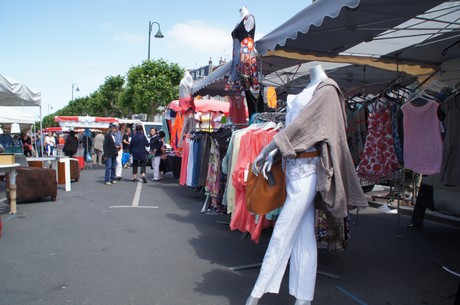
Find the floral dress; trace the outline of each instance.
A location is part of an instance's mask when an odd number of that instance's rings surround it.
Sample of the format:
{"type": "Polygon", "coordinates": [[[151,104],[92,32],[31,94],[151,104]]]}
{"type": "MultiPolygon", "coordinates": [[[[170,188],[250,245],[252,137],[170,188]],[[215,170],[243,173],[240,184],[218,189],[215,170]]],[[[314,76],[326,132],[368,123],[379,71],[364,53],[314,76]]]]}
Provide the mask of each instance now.
{"type": "Polygon", "coordinates": [[[391,112],[390,104],[384,100],[380,100],[373,103],[369,114],[368,127],[368,132],[365,143],[364,149],[361,154],[361,160],[358,169],[358,175],[359,177],[375,183],[379,182],[385,178],[391,177],[393,172],[399,169],[399,165],[394,146],[394,142],[392,133],[391,112]]]}

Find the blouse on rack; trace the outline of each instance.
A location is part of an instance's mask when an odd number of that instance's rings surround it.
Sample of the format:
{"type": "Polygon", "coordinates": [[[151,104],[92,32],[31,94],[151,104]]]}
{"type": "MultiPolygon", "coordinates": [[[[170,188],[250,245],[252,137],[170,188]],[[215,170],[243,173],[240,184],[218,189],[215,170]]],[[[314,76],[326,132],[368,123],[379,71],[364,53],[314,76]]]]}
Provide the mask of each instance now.
{"type": "Polygon", "coordinates": [[[434,101],[428,101],[425,105],[417,106],[410,102],[400,106],[404,116],[403,120],[404,134],[404,162],[405,168],[410,169],[420,174],[430,175],[439,173],[441,169],[442,155],[442,139],[440,129],[440,122],[438,116],[438,110],[439,104],[434,101]]]}

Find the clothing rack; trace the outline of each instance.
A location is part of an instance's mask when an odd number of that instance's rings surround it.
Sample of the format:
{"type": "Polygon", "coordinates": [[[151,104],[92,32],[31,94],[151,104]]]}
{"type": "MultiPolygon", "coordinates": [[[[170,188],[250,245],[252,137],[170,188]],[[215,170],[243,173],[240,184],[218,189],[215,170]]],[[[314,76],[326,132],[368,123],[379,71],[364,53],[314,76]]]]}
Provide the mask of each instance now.
{"type": "Polygon", "coordinates": [[[252,122],[255,123],[260,123],[269,122],[280,123],[280,122],[284,123],[286,114],[285,112],[264,112],[260,113],[257,113],[252,116],[252,122]]]}

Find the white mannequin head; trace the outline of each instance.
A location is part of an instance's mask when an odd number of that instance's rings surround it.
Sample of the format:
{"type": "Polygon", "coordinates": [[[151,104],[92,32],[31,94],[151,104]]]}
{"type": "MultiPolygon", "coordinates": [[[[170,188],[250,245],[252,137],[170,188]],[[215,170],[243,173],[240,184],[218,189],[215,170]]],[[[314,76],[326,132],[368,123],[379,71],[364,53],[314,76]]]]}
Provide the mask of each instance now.
{"type": "Polygon", "coordinates": [[[240,11],[240,15],[241,19],[242,19],[249,14],[249,10],[245,7],[247,6],[243,6],[239,11],[240,11]]]}

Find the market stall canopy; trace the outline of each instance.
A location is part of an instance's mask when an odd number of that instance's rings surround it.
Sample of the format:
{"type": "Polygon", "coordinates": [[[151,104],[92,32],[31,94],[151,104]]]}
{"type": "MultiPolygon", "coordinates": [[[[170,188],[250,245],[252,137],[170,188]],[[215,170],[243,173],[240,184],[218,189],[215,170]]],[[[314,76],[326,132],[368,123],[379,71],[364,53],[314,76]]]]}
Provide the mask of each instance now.
{"type": "MultiPolygon", "coordinates": [[[[334,1],[318,0],[304,9],[274,30],[257,41],[256,46],[262,61],[261,69],[264,76],[266,77],[288,67],[294,67],[306,62],[331,63],[365,66],[391,71],[398,71],[414,76],[428,76],[439,70],[439,65],[447,58],[439,53],[439,45],[435,48],[432,43],[444,43],[446,48],[458,41],[460,24],[460,1],[432,0],[338,0],[334,1]]],[[[230,73],[231,62],[200,81],[193,89],[194,94],[224,95],[225,76],[230,73]]],[[[449,50],[451,59],[458,54],[458,50],[449,50]]]]}
{"type": "Polygon", "coordinates": [[[41,93],[33,91],[23,84],[17,81],[10,78],[4,76],[0,74],[0,106],[41,106],[41,93]]]}
{"type": "Polygon", "coordinates": [[[192,87],[192,93],[194,96],[199,95],[205,95],[218,96],[216,95],[225,96],[230,92],[224,91],[224,87],[230,72],[232,62],[231,60],[215,70],[206,77],[199,80],[194,83],[192,87]]]}
{"type": "Polygon", "coordinates": [[[31,125],[35,123],[35,119],[33,114],[31,114],[24,112],[19,109],[17,109],[14,107],[0,107],[0,124],[18,123],[19,124],[31,124],[31,125]]]}
{"type": "MultiPolygon", "coordinates": [[[[225,114],[228,114],[230,105],[228,102],[217,100],[200,100],[196,99],[194,100],[195,106],[195,111],[198,112],[206,113],[211,112],[221,112],[225,114]]],[[[179,106],[179,100],[173,100],[168,106],[168,108],[173,110],[177,112],[185,111],[188,109],[183,109],[183,107],[179,106]]]]}
{"type": "Polygon", "coordinates": [[[109,117],[103,117],[81,116],[55,116],[54,121],[59,123],[60,127],[71,127],[78,128],[76,127],[87,128],[108,128],[110,123],[116,123],[119,121],[115,118],[109,117]]]}

